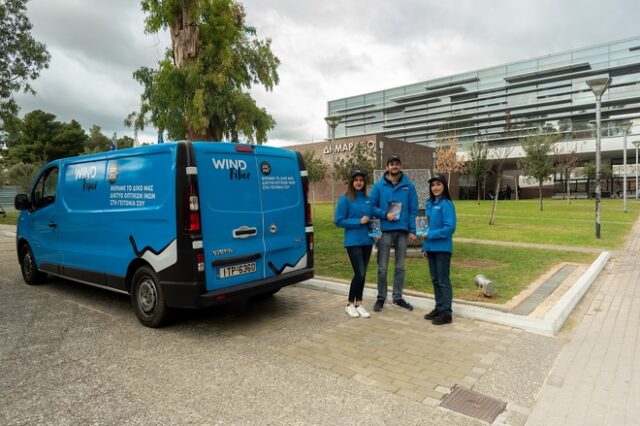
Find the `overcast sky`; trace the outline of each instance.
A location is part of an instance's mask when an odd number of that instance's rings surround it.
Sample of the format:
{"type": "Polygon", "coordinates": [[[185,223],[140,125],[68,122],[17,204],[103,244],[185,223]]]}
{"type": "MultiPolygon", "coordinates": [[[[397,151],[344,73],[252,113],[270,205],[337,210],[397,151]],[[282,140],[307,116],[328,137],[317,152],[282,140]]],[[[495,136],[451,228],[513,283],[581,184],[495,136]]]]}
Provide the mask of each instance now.
{"type": "MultiPolygon", "coordinates": [[[[311,2],[302,0],[244,0],[248,24],[256,27],[260,38],[272,38],[272,51],[280,58],[280,84],[270,93],[256,87],[253,97],[277,120],[277,127],[269,133],[269,144],[280,145],[318,141],[328,137],[324,120],[329,100],[385,89],[585,46],[639,36],[640,3],[636,0],[420,0],[360,0],[311,2]]],[[[144,35],[144,18],[137,0],[31,0],[28,4],[28,14],[33,25],[32,36],[46,44],[52,57],[50,66],[34,84],[37,96],[18,95],[22,115],[37,108],[55,114],[60,121],[78,120],[87,131],[95,123],[107,134],[133,135],[122,123],[127,114],[138,110],[141,87],[131,76],[141,66],[155,66],[169,43],[168,35],[144,35]]],[[[141,141],[155,141],[154,131],[150,129],[140,136],[141,141]]]]}

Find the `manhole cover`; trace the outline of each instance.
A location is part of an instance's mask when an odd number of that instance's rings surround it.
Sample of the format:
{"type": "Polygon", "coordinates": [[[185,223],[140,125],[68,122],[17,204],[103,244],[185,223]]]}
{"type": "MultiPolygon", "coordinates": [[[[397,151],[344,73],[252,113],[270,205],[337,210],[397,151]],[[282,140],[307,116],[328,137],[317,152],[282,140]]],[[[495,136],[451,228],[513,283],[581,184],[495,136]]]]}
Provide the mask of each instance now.
{"type": "Polygon", "coordinates": [[[460,387],[456,385],[451,393],[446,396],[441,403],[440,406],[487,422],[492,423],[498,415],[505,410],[506,406],[505,402],[483,395],[477,392],[460,387]]]}

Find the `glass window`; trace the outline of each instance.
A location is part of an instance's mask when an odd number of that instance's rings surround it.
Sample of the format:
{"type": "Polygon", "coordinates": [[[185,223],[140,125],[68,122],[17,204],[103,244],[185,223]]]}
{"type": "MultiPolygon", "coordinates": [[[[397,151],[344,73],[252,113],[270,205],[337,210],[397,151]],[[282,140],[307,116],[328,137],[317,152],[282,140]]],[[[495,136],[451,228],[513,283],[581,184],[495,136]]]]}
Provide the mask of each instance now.
{"type": "Polygon", "coordinates": [[[571,63],[571,55],[570,51],[565,53],[557,54],[550,55],[546,57],[538,59],[538,68],[542,70],[545,69],[549,69],[559,67],[563,65],[567,65],[571,63]]]}
{"type": "Polygon", "coordinates": [[[589,48],[576,50],[572,52],[572,58],[575,63],[577,59],[589,59],[589,61],[592,57],[596,57],[599,55],[608,55],[609,49],[609,45],[594,47],[589,48]]]}
{"type": "Polygon", "coordinates": [[[510,75],[522,74],[528,71],[535,71],[537,68],[537,60],[527,60],[507,65],[507,73],[510,75]]]}
{"type": "Polygon", "coordinates": [[[55,201],[58,178],[58,167],[52,167],[43,173],[34,187],[32,198],[35,208],[42,208],[51,204],[55,201]]]}

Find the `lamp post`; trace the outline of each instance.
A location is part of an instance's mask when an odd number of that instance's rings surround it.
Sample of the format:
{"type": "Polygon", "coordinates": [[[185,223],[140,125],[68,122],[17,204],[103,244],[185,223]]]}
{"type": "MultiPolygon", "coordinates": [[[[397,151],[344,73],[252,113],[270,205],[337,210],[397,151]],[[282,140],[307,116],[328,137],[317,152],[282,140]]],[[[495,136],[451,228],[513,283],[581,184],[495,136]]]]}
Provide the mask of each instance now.
{"type": "Polygon", "coordinates": [[[640,145],[640,140],[637,140],[632,143],[635,147],[635,199],[638,200],[638,193],[640,192],[638,189],[638,152],[640,145]]]}
{"type": "Polygon", "coordinates": [[[596,164],[596,174],[595,178],[596,182],[595,197],[595,239],[601,239],[601,213],[600,209],[601,195],[601,179],[600,175],[601,149],[601,115],[600,111],[601,107],[601,96],[608,88],[611,82],[611,77],[605,77],[585,81],[595,96],[596,100],[596,156],[595,160],[596,164]]]}
{"type": "Polygon", "coordinates": [[[325,121],[331,130],[331,167],[332,174],[331,187],[331,194],[333,210],[335,216],[335,130],[338,125],[342,120],[342,116],[331,116],[325,117],[325,121]]]}
{"type": "Polygon", "coordinates": [[[623,123],[622,127],[624,131],[623,148],[623,201],[623,211],[627,214],[627,137],[634,123],[630,120],[627,122],[623,123]]]}

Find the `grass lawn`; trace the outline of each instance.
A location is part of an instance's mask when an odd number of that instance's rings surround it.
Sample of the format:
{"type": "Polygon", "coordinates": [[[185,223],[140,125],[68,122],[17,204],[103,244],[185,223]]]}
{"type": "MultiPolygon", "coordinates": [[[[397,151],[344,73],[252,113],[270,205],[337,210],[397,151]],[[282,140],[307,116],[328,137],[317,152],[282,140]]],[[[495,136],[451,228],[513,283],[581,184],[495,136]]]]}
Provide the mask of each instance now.
{"type": "MultiPolygon", "coordinates": [[[[565,200],[544,200],[544,211],[540,212],[537,200],[499,201],[495,226],[488,225],[492,202],[456,201],[458,224],[455,236],[488,240],[528,242],[534,243],[594,247],[608,249],[620,247],[640,211],[640,203],[628,200],[628,213],[622,213],[622,200],[602,200],[602,240],[596,241],[594,235],[594,200],[573,200],[569,206],[565,200]]],[[[595,254],[496,246],[484,244],[455,243],[451,274],[455,297],[467,300],[481,300],[485,302],[505,303],[550,268],[562,262],[590,263],[596,258],[595,254]],[[483,273],[496,283],[496,296],[492,298],[478,298],[474,278],[479,273],[483,273]]],[[[349,280],[352,276],[351,267],[343,245],[343,230],[333,225],[331,218],[332,205],[328,204],[314,204],[313,209],[316,248],[315,257],[316,275],[349,280]]],[[[427,293],[432,293],[426,260],[407,258],[405,266],[405,288],[427,293]]],[[[368,269],[367,283],[376,283],[377,269],[373,256],[368,269]]]]}
{"type": "Polygon", "coordinates": [[[13,212],[8,212],[6,213],[6,217],[1,215],[0,216],[0,224],[8,224],[15,225],[17,222],[18,212],[16,211],[11,211],[13,212]]]}

